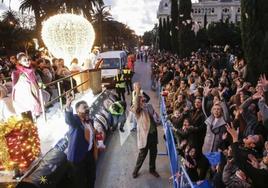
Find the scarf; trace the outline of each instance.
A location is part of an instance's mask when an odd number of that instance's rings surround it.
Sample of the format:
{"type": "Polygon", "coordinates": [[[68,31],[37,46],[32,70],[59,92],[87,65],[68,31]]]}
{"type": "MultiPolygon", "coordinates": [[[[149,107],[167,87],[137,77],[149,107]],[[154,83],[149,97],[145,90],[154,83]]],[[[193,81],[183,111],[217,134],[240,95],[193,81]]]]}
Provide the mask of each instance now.
{"type": "Polygon", "coordinates": [[[33,85],[38,85],[37,82],[37,81],[34,69],[25,67],[21,65],[16,65],[16,72],[15,70],[12,78],[13,83],[13,87],[17,82],[21,74],[24,74],[33,85]]]}

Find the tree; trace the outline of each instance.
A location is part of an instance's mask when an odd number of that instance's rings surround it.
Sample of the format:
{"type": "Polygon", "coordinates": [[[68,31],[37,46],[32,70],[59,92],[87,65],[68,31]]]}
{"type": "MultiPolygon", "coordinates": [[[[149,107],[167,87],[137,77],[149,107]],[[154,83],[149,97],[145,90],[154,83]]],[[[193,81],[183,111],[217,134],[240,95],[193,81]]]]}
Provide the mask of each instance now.
{"type": "MultiPolygon", "coordinates": [[[[91,13],[94,7],[98,5],[103,5],[103,0],[51,0],[20,0],[20,9],[22,13],[25,13],[25,11],[31,11],[34,13],[36,26],[35,27],[35,32],[37,37],[39,38],[40,42],[42,42],[41,37],[41,35],[42,21],[47,18],[59,12],[70,12],[79,13],[80,15],[81,11],[90,21],[91,19],[91,13]]],[[[6,0],[2,0],[3,3],[6,0]]],[[[11,0],[9,0],[10,3],[11,0]]]]}
{"type": "Polygon", "coordinates": [[[11,24],[10,25],[15,27],[20,25],[19,24],[20,21],[17,15],[15,14],[17,13],[11,10],[7,10],[9,11],[5,11],[2,15],[2,20],[3,18],[2,22],[7,24],[11,24]]]}
{"type": "Polygon", "coordinates": [[[138,38],[134,31],[124,24],[117,21],[111,20],[113,21],[107,21],[103,22],[104,29],[105,28],[107,29],[103,30],[103,41],[107,46],[110,49],[120,50],[125,46],[129,47],[131,51],[135,47],[136,47],[138,43],[138,38]]]}
{"type": "Polygon", "coordinates": [[[97,40],[96,44],[102,47],[103,41],[102,42],[103,34],[103,22],[107,21],[111,21],[113,19],[110,12],[109,13],[109,9],[107,10],[108,7],[106,6],[96,6],[98,7],[94,10],[93,17],[93,23],[97,29],[96,36],[97,40]]]}
{"type": "Polygon", "coordinates": [[[190,56],[191,53],[195,47],[195,35],[193,31],[192,30],[192,22],[191,15],[192,5],[191,0],[180,0],[179,3],[179,31],[178,35],[179,43],[179,56],[182,57],[186,57],[190,56]]]}
{"type": "Polygon", "coordinates": [[[163,44],[164,38],[164,33],[163,29],[164,31],[162,20],[162,18],[160,18],[159,21],[159,27],[158,31],[160,32],[158,32],[159,38],[159,48],[161,52],[164,48],[164,42],[163,44]]]}
{"type": "Polygon", "coordinates": [[[18,52],[19,51],[27,51],[29,47],[29,46],[33,45],[31,43],[31,41],[33,37],[33,31],[28,29],[22,28],[20,25],[20,24],[15,25],[5,21],[1,21],[0,24],[0,40],[1,54],[5,54],[5,55],[9,54],[13,54],[18,52]]]}
{"type": "Polygon", "coordinates": [[[163,34],[163,49],[167,51],[168,49],[168,44],[169,46],[168,42],[169,42],[167,39],[168,29],[167,24],[167,20],[165,19],[163,19],[163,32],[162,30],[163,34]]]}
{"type": "Polygon", "coordinates": [[[196,40],[197,46],[195,47],[200,48],[205,48],[209,47],[210,43],[209,44],[208,33],[206,29],[207,28],[203,28],[199,30],[196,35],[196,40]]]}
{"type": "Polygon", "coordinates": [[[207,23],[208,25],[207,18],[207,14],[205,12],[204,19],[204,28],[207,28],[207,23]]]}
{"type": "Polygon", "coordinates": [[[178,4],[178,0],[172,0],[171,3],[171,35],[172,33],[171,38],[171,51],[174,53],[178,53],[178,18],[179,14],[178,10],[179,10],[178,4]]]}
{"type": "Polygon", "coordinates": [[[91,12],[95,8],[93,7],[102,6],[104,5],[103,0],[58,0],[61,2],[60,4],[65,6],[67,12],[81,13],[81,10],[84,14],[90,21],[92,17],[91,12]]]}
{"type": "Polygon", "coordinates": [[[157,38],[159,28],[158,27],[156,23],[154,27],[151,31],[146,31],[142,37],[143,43],[145,45],[150,46],[154,46],[152,47],[157,48],[157,43],[156,45],[157,40],[158,36],[157,38]]]}
{"type": "Polygon", "coordinates": [[[243,52],[244,50],[245,59],[248,64],[248,79],[251,81],[256,83],[259,75],[262,73],[268,73],[268,58],[267,54],[268,48],[268,11],[267,13],[268,7],[268,2],[264,0],[241,0],[241,17],[242,21],[241,24],[242,36],[243,52]]]}
{"type": "Polygon", "coordinates": [[[227,45],[227,44],[232,46],[233,47],[238,45],[241,46],[241,39],[240,34],[241,36],[240,27],[232,23],[229,23],[227,19],[226,22],[222,22],[222,21],[215,23],[210,24],[207,30],[208,39],[211,45],[219,45],[223,46],[227,45]]]}
{"type": "Polygon", "coordinates": [[[171,22],[169,17],[167,17],[167,23],[165,24],[167,24],[165,36],[166,46],[166,51],[169,51],[170,53],[171,49],[171,34],[172,36],[171,29],[171,22]]]}
{"type": "Polygon", "coordinates": [[[34,13],[36,26],[35,28],[35,32],[36,32],[39,39],[41,39],[41,30],[42,26],[41,9],[42,11],[41,4],[41,0],[22,0],[21,4],[19,9],[20,9],[22,13],[26,11],[26,10],[35,12],[34,13]]]}

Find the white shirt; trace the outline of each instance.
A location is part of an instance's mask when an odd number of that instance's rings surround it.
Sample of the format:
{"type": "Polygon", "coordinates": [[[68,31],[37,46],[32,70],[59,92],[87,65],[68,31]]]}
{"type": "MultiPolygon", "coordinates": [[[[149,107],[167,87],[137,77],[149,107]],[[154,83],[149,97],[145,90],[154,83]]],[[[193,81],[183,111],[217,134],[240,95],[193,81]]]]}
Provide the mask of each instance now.
{"type": "Polygon", "coordinates": [[[84,126],[85,124],[85,128],[89,130],[90,134],[89,144],[88,151],[90,151],[92,149],[94,140],[94,131],[92,126],[91,123],[85,123],[84,126]]]}

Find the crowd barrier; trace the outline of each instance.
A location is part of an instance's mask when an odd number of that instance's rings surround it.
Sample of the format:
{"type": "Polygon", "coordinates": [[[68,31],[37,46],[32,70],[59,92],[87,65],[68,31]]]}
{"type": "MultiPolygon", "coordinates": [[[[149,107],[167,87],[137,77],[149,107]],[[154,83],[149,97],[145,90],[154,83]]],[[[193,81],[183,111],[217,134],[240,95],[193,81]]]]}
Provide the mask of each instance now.
{"type": "Polygon", "coordinates": [[[206,180],[198,184],[191,181],[190,177],[189,177],[185,168],[181,163],[181,161],[180,157],[177,153],[177,151],[174,137],[172,129],[172,123],[168,120],[168,116],[166,108],[165,101],[164,97],[161,95],[162,89],[159,82],[158,83],[158,88],[157,95],[159,96],[160,108],[160,115],[162,124],[164,129],[165,137],[165,142],[169,159],[171,172],[172,176],[173,186],[175,188],[211,188],[211,187],[210,183],[206,180]]]}
{"type": "Polygon", "coordinates": [[[195,187],[193,183],[190,179],[183,165],[180,164],[180,158],[177,153],[176,146],[174,138],[172,129],[171,128],[172,125],[168,118],[166,110],[164,97],[161,96],[161,93],[160,96],[160,113],[162,124],[164,129],[165,137],[165,142],[169,159],[171,172],[172,176],[173,186],[175,188],[193,188],[195,187]]]}

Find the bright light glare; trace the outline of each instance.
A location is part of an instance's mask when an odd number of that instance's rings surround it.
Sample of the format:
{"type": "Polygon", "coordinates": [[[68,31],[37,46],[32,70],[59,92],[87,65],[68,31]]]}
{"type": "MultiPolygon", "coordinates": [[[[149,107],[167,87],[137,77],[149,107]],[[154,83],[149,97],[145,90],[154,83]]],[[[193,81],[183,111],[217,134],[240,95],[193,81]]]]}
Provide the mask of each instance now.
{"type": "Polygon", "coordinates": [[[53,56],[57,58],[63,58],[66,62],[67,66],[73,58],[78,58],[79,60],[83,60],[87,58],[87,56],[91,50],[95,39],[95,33],[93,28],[90,22],[82,16],[77,15],[73,14],[59,14],[51,17],[43,23],[42,34],[42,38],[46,46],[53,56]]]}

